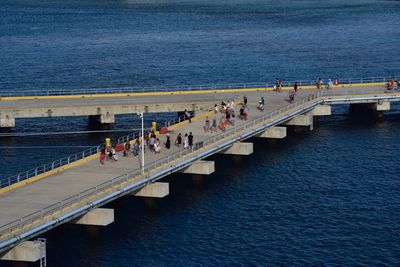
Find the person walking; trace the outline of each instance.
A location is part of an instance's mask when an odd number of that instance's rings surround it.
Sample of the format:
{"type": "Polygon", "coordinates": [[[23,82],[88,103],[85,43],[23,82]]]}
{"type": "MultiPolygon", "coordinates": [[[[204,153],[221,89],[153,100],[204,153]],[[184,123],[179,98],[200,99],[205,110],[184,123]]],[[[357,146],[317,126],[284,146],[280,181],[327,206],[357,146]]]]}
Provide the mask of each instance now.
{"type": "Polygon", "coordinates": [[[193,147],[193,135],[191,131],[188,137],[188,141],[189,149],[192,149],[193,147]]]}
{"type": "Polygon", "coordinates": [[[100,162],[103,166],[104,165],[105,155],[105,148],[102,148],[100,154],[100,162]]]}
{"type": "Polygon", "coordinates": [[[154,150],[156,154],[161,152],[161,146],[159,138],[157,138],[155,143],[154,146],[154,150]]]}
{"type": "Polygon", "coordinates": [[[248,100],[246,95],[245,97],[244,95],[243,100],[243,104],[246,105],[247,105],[248,100]]]}
{"type": "Polygon", "coordinates": [[[290,103],[294,102],[295,92],[294,91],[290,91],[289,94],[289,101],[290,103]]]}
{"type": "Polygon", "coordinates": [[[329,79],[327,85],[327,89],[332,89],[333,85],[333,83],[331,79],[329,79]]]}
{"type": "Polygon", "coordinates": [[[231,109],[234,109],[235,107],[235,102],[236,101],[232,100],[230,105],[231,109]]]}
{"type": "Polygon", "coordinates": [[[171,143],[170,137],[168,133],[166,137],[167,137],[167,139],[165,145],[166,148],[169,149],[170,149],[171,143]]]}
{"type": "Polygon", "coordinates": [[[205,132],[209,132],[210,128],[210,121],[207,115],[205,122],[204,130],[205,132]]]}
{"type": "Polygon", "coordinates": [[[139,155],[139,152],[140,144],[138,139],[137,138],[134,142],[133,147],[133,156],[135,157],[139,155]]]}
{"type": "Polygon", "coordinates": [[[182,143],[182,137],[181,133],[179,133],[176,139],[175,144],[177,147],[178,145],[179,149],[182,143]]]}
{"type": "Polygon", "coordinates": [[[149,142],[149,147],[150,151],[154,151],[154,147],[156,140],[157,139],[153,136],[151,136],[149,142]]]}
{"type": "Polygon", "coordinates": [[[187,120],[188,118],[189,122],[190,124],[191,122],[191,116],[190,112],[186,109],[185,110],[185,116],[187,120]]]}
{"type": "Polygon", "coordinates": [[[184,140],[184,149],[188,149],[189,147],[189,142],[188,135],[186,132],[184,140]]]}
{"type": "Polygon", "coordinates": [[[214,116],[212,123],[211,130],[211,134],[213,131],[217,132],[217,121],[215,117],[214,116]]]}
{"type": "Polygon", "coordinates": [[[296,94],[298,89],[298,84],[296,81],[293,86],[293,88],[295,92],[296,94]]]}
{"type": "Polygon", "coordinates": [[[131,152],[131,145],[129,141],[127,141],[124,145],[124,155],[125,157],[129,157],[129,156],[131,152]]]}
{"type": "Polygon", "coordinates": [[[214,112],[216,115],[219,111],[218,105],[216,104],[215,104],[214,108],[214,112]]]}
{"type": "Polygon", "coordinates": [[[322,81],[320,77],[318,75],[316,78],[316,85],[317,89],[321,89],[322,81]]]}

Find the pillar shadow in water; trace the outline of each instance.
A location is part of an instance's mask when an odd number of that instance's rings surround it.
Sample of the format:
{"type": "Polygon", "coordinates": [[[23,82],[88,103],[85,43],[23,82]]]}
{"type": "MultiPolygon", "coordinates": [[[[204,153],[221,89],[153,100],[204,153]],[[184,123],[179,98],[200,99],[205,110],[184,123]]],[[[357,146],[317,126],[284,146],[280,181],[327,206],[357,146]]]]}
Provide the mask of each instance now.
{"type": "Polygon", "coordinates": [[[374,122],[382,120],[384,116],[384,112],[382,111],[377,111],[370,107],[366,104],[352,104],[350,105],[349,106],[349,116],[352,121],[358,121],[362,123],[369,122],[374,122]]]}
{"type": "Polygon", "coordinates": [[[91,130],[106,130],[110,129],[110,125],[112,124],[106,123],[100,123],[99,119],[95,116],[89,116],[88,125],[88,129],[91,130]]]}

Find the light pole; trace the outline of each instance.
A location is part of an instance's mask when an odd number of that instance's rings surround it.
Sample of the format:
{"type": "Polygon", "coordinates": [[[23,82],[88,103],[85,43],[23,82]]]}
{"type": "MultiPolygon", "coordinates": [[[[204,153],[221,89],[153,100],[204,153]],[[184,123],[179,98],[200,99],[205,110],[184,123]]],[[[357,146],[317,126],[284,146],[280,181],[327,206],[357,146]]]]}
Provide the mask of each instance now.
{"type": "Polygon", "coordinates": [[[141,119],[141,139],[142,137],[141,144],[141,170],[143,175],[144,173],[144,140],[144,113],[142,112],[136,114],[139,115],[141,119]]]}

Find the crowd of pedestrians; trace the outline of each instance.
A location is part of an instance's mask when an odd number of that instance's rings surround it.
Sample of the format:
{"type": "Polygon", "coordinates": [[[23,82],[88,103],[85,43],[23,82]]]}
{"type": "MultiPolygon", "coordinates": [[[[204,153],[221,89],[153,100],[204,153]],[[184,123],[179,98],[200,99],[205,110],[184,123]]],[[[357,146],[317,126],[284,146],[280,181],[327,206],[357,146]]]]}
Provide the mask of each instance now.
{"type": "MultiPolygon", "coordinates": [[[[160,154],[163,149],[170,150],[172,147],[172,141],[175,147],[179,149],[192,149],[195,147],[194,142],[194,136],[192,132],[186,133],[178,132],[174,141],[169,133],[158,137],[153,126],[151,131],[146,133],[143,138],[138,138],[116,146],[106,145],[102,146],[100,154],[100,161],[102,165],[106,161],[118,161],[118,152],[122,151],[122,156],[127,157],[138,157],[141,153],[142,147],[144,153],[148,151],[155,154],[160,154]]],[[[235,126],[236,117],[240,120],[248,120],[250,110],[247,96],[243,96],[243,100],[238,103],[233,100],[222,101],[220,104],[215,104],[214,111],[214,116],[210,115],[205,117],[203,129],[205,133],[215,133],[219,131],[226,131],[228,126],[235,126]],[[235,108],[240,107],[236,115],[235,108]]],[[[301,88],[296,81],[288,93],[288,102],[295,102],[295,97],[301,88]]],[[[266,103],[264,97],[260,96],[258,104],[254,107],[263,113],[266,103]]],[[[277,78],[273,89],[280,93],[282,89],[282,80],[277,78]]],[[[191,123],[194,114],[185,109],[184,114],[184,119],[191,123]]],[[[330,89],[339,83],[337,79],[335,80],[329,79],[325,88],[330,89]]],[[[324,83],[318,75],[315,81],[316,88],[321,90],[324,83]]],[[[391,88],[398,87],[398,82],[394,80],[390,80],[387,84],[387,88],[391,88]]]]}

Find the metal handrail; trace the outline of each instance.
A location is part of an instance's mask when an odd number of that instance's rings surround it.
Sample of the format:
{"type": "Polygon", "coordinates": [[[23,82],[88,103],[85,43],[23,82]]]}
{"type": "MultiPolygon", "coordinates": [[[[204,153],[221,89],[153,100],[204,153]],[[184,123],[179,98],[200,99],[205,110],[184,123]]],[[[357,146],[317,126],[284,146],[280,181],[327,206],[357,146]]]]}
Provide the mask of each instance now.
{"type": "MultiPolygon", "coordinates": [[[[255,88],[270,88],[274,86],[274,82],[249,82],[245,83],[215,83],[199,85],[170,85],[146,87],[133,87],[101,88],[75,89],[60,89],[38,90],[15,90],[7,92],[0,92],[0,97],[13,97],[46,96],[90,95],[107,94],[127,94],[134,93],[157,92],[195,91],[202,90],[238,89],[255,88]]],[[[380,82],[385,82],[389,79],[396,79],[395,75],[391,76],[385,77],[346,78],[331,77],[339,80],[341,84],[369,83],[380,82]]],[[[313,86],[317,82],[314,80],[296,80],[294,81],[282,81],[282,86],[293,86],[296,81],[299,86],[313,86]]]]}
{"type": "MultiPolygon", "coordinates": [[[[141,168],[136,168],[122,175],[116,177],[105,182],[100,185],[93,187],[67,198],[62,201],[53,204],[41,210],[28,215],[0,227],[0,236],[13,231],[13,230],[20,229],[25,225],[44,218],[50,217],[67,206],[77,202],[79,203],[89,196],[103,192],[111,187],[114,187],[123,183],[129,181],[130,177],[136,177],[141,175],[141,168]]],[[[307,97],[273,111],[267,113],[261,117],[250,121],[208,138],[203,141],[203,147],[214,144],[233,135],[241,136],[245,131],[252,127],[254,128],[261,123],[265,124],[267,120],[271,120],[277,116],[285,113],[289,113],[290,110],[303,105],[312,103],[316,105],[323,102],[323,97],[326,97],[338,95],[333,89],[329,91],[321,91],[316,94],[311,94],[307,97]]],[[[159,160],[154,161],[145,165],[145,174],[149,175],[152,170],[170,163],[175,160],[197,152],[196,150],[181,150],[169,156],[159,160]]],[[[348,90],[345,95],[348,94],[354,94],[356,90],[348,90]]],[[[145,175],[141,181],[145,181],[146,177],[145,175]]]]}

